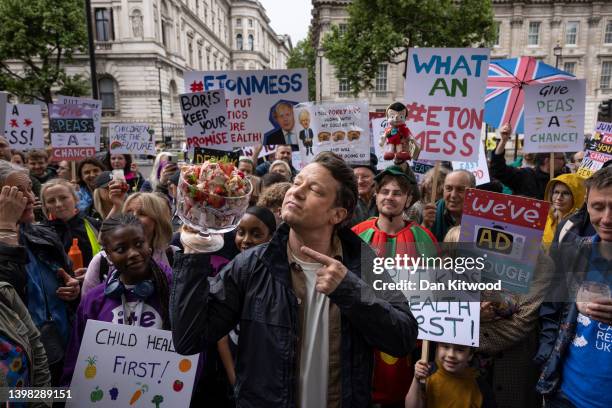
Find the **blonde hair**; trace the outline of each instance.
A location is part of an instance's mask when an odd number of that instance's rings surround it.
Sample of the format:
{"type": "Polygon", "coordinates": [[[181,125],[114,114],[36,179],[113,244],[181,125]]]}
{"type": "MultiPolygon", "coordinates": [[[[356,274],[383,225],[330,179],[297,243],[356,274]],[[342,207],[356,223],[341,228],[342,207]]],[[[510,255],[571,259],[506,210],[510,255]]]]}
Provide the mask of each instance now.
{"type": "Polygon", "coordinates": [[[171,154],[167,152],[160,152],[156,157],[154,161],[150,176],[149,177],[149,182],[153,191],[155,191],[157,186],[159,182],[158,172],[160,165],[161,160],[168,157],[171,157],[171,154]]]}
{"type": "Polygon", "coordinates": [[[165,199],[154,193],[145,193],[139,192],[128,196],[122,207],[122,212],[125,213],[127,208],[134,200],[139,199],[142,204],[141,208],[136,216],[143,215],[148,217],[154,220],[154,228],[153,237],[151,237],[151,247],[155,250],[165,251],[171,241],[173,232],[171,220],[171,213],[168,204],[165,199]]]}
{"type": "Polygon", "coordinates": [[[288,163],[283,160],[275,160],[271,165],[269,169],[269,172],[272,172],[273,168],[279,166],[284,166],[290,178],[293,176],[292,175],[291,169],[288,163]]]}
{"type": "Polygon", "coordinates": [[[68,189],[68,190],[72,195],[75,201],[75,208],[79,200],[77,195],[76,190],[73,184],[67,180],[60,178],[55,178],[48,181],[42,185],[40,193],[40,199],[42,203],[42,210],[44,215],[48,218],[47,208],[45,202],[45,195],[48,189],[54,187],[58,186],[62,186],[68,189]]]}
{"type": "Polygon", "coordinates": [[[310,115],[308,111],[309,110],[304,109],[302,110],[301,110],[298,116],[298,118],[301,122],[302,118],[307,117],[309,119],[310,119],[310,115]]]}
{"type": "Polygon", "coordinates": [[[102,198],[100,194],[100,190],[103,188],[109,188],[107,187],[99,187],[93,190],[93,205],[95,209],[100,215],[103,219],[105,219],[110,211],[110,209],[108,212],[104,210],[104,204],[102,198]]]}
{"type": "Polygon", "coordinates": [[[444,238],[443,242],[452,243],[457,243],[459,242],[460,232],[460,226],[458,225],[459,226],[454,226],[449,229],[446,234],[444,238]]]}

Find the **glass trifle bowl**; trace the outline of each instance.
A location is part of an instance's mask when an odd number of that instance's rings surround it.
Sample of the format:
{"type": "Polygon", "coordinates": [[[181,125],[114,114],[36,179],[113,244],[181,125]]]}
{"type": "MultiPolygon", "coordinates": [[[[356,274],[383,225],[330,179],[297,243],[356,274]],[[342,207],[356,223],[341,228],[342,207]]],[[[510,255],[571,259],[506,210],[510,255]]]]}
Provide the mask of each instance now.
{"type": "Polygon", "coordinates": [[[229,162],[210,160],[198,165],[186,165],[182,167],[177,191],[176,208],[177,214],[183,223],[181,234],[181,240],[183,244],[190,247],[198,252],[215,252],[224,246],[223,234],[235,229],[249,205],[249,201],[252,190],[252,185],[245,175],[229,162]]]}

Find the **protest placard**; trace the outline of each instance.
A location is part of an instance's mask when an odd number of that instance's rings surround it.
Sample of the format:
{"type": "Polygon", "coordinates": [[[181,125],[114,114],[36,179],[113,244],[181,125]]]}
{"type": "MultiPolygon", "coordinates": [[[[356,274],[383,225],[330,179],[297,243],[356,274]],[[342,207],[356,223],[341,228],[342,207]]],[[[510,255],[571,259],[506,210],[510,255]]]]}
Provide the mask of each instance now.
{"type": "Polygon", "coordinates": [[[480,313],[480,302],[474,302],[450,300],[446,302],[435,301],[429,302],[410,302],[410,309],[418,324],[418,339],[465,345],[473,347],[478,347],[479,343],[480,313]]]}
{"type": "MultiPolygon", "coordinates": [[[[421,184],[423,181],[425,173],[431,169],[435,167],[435,162],[426,160],[419,160],[417,161],[412,161],[411,167],[413,172],[415,175],[418,184],[421,184]]],[[[427,199],[425,196],[423,199],[427,199]]]]}
{"type": "Polygon", "coordinates": [[[93,109],[84,107],[80,105],[58,104],[51,104],[49,107],[49,124],[51,136],[51,145],[53,149],[53,159],[60,160],[77,161],[95,155],[96,149],[96,139],[94,121],[93,119],[94,113],[93,109]]]}
{"type": "Polygon", "coordinates": [[[194,149],[192,163],[195,164],[201,164],[208,160],[213,159],[219,161],[230,162],[237,166],[239,158],[239,152],[226,151],[208,148],[200,147],[195,147],[194,149]]]}
{"type": "Polygon", "coordinates": [[[478,162],[463,162],[453,161],[452,164],[453,170],[459,170],[461,169],[469,171],[473,173],[475,177],[477,186],[480,185],[485,184],[490,182],[490,178],[485,151],[485,149],[481,147],[478,157],[478,162]]]}
{"type": "Polygon", "coordinates": [[[528,153],[581,151],[583,149],[586,93],[586,80],[570,80],[538,85],[530,85],[525,88],[525,135],[523,152],[528,153]]]}
{"type": "Polygon", "coordinates": [[[584,158],[576,172],[578,175],[584,178],[589,178],[597,171],[603,167],[603,164],[612,159],[612,123],[601,122],[597,122],[594,134],[588,143],[584,158]]]}
{"type": "Polygon", "coordinates": [[[94,99],[88,98],[68,96],[58,95],[57,104],[80,105],[87,108],[91,108],[93,112],[94,127],[96,136],[96,151],[100,150],[100,138],[102,126],[101,122],[102,110],[102,101],[94,99]]]}
{"type": "Polygon", "coordinates": [[[381,118],[376,118],[371,120],[372,138],[371,142],[374,148],[374,152],[378,160],[377,167],[378,170],[382,170],[394,164],[392,160],[384,160],[384,150],[380,143],[381,137],[384,137],[385,129],[387,125],[387,119],[383,117],[381,118]]]}
{"type": "Polygon", "coordinates": [[[300,156],[303,164],[308,164],[319,152],[330,151],[341,157],[349,164],[361,164],[370,162],[370,145],[368,113],[368,101],[358,101],[353,103],[328,103],[316,104],[308,102],[297,105],[294,110],[295,120],[299,125],[299,146],[300,156]]]}
{"type": "Polygon", "coordinates": [[[41,106],[35,105],[17,104],[19,105],[7,104],[5,111],[6,125],[4,129],[5,136],[9,143],[12,149],[23,151],[31,149],[41,149],[45,148],[42,121],[41,106]]]}
{"type": "Polygon", "coordinates": [[[109,136],[110,150],[111,154],[157,155],[156,153],[153,129],[147,123],[111,123],[109,126],[109,136]]]}
{"type": "Polygon", "coordinates": [[[513,293],[528,293],[535,267],[550,204],[544,201],[474,189],[467,189],[461,222],[460,242],[475,243],[473,250],[481,256],[486,253],[487,259],[482,274],[482,281],[494,282],[501,281],[502,288],[513,293]]]}
{"type": "MultiPolygon", "coordinates": [[[[259,143],[266,144],[288,144],[285,138],[284,132],[291,132],[295,126],[292,113],[288,113],[296,103],[308,101],[308,77],[306,69],[293,69],[289,70],[227,71],[185,71],[185,92],[201,92],[216,89],[225,89],[226,105],[229,124],[229,143],[233,146],[246,146],[259,143]],[[284,111],[277,114],[277,108],[284,111]]],[[[297,144],[297,139],[293,137],[292,143],[297,144]]]]}
{"type": "Polygon", "coordinates": [[[205,147],[230,151],[236,143],[232,142],[228,133],[229,125],[227,114],[225,93],[223,89],[193,93],[181,94],[179,98],[180,102],[185,130],[187,149],[190,150],[196,147],[205,147]]]}
{"type": "Polygon", "coordinates": [[[488,71],[490,49],[482,48],[411,48],[409,52],[406,78],[404,86],[404,97],[407,109],[407,124],[413,136],[423,150],[418,158],[432,160],[477,161],[484,115],[484,101],[488,71]]]}
{"type": "MultiPolygon", "coordinates": [[[[263,145],[258,155],[258,158],[262,158],[275,153],[276,151],[276,145],[263,145]]],[[[246,156],[250,158],[253,156],[254,150],[254,146],[243,146],[241,149],[243,157],[244,156],[246,156]]]]}
{"type": "Polygon", "coordinates": [[[76,408],[96,406],[102,408],[129,407],[185,407],[189,406],[198,362],[198,355],[182,356],[175,352],[170,331],[109,323],[89,319],[87,323],[83,336],[70,388],[72,394],[67,406],[76,408]]]}

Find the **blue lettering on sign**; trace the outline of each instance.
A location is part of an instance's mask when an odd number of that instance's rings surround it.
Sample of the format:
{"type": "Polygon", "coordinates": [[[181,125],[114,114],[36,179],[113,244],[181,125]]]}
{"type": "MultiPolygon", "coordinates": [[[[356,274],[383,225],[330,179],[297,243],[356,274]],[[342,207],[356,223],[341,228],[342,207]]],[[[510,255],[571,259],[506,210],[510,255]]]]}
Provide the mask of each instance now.
{"type": "Polygon", "coordinates": [[[302,90],[302,76],[299,72],[291,75],[265,75],[261,77],[254,75],[237,77],[236,79],[228,79],[226,75],[204,75],[203,80],[204,90],[207,91],[213,89],[226,89],[230,91],[235,92],[239,95],[264,94],[268,94],[272,95],[279,94],[285,94],[291,92],[298,92],[302,90]]]}
{"type": "Polygon", "coordinates": [[[438,55],[431,56],[428,61],[419,62],[419,56],[416,52],[412,55],[417,75],[423,71],[428,74],[433,70],[436,75],[456,75],[457,71],[461,71],[467,76],[481,77],[482,73],[482,62],[487,60],[489,56],[480,54],[470,56],[470,60],[476,64],[472,68],[465,56],[461,55],[454,62],[452,56],[443,57],[438,55]]]}

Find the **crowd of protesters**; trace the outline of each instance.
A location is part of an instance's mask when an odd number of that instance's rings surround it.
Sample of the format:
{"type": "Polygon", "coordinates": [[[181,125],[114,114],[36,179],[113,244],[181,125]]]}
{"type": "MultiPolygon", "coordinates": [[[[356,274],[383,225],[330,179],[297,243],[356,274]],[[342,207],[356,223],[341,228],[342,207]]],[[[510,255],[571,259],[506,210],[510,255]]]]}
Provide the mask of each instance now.
{"type": "MultiPolygon", "coordinates": [[[[174,215],[179,169],[169,152],[159,152],[148,178],[138,171],[130,154],[110,154],[77,162],[74,178],[68,161],[53,162],[46,151],[13,152],[4,138],[0,137],[0,384],[9,387],[69,386],[88,319],[171,330],[178,354],[201,354],[191,407],[530,407],[612,407],[612,352],[599,353],[574,341],[578,336],[593,344],[602,331],[610,347],[612,300],[603,298],[584,303],[547,301],[545,294],[554,278],[567,270],[580,271],[591,280],[611,283],[612,247],[594,244],[612,242],[612,166],[605,166],[588,179],[579,178],[562,153],[525,157],[519,168],[506,163],[505,146],[512,130],[505,125],[489,163],[491,183],[478,187],[472,172],[451,169],[445,162],[418,181],[408,164],[400,162],[379,171],[374,155],[369,163],[350,166],[333,153],[321,153],[299,171],[293,167],[291,146],[278,146],[272,157],[261,161],[257,147],[252,156],[241,156],[236,166],[253,184],[250,206],[234,231],[224,235],[224,248],[213,254],[198,253],[180,243],[180,220],[174,215]],[[467,189],[480,188],[549,201],[551,205],[530,292],[511,296],[508,310],[501,316],[486,295],[481,299],[479,348],[439,342],[430,361],[421,360],[421,341],[417,341],[418,325],[402,292],[373,290],[373,271],[364,266],[375,257],[437,253],[437,242],[457,242],[467,189]],[[557,243],[570,244],[581,257],[554,249],[557,243]],[[150,318],[136,320],[134,314],[114,312],[138,309],[150,318]],[[123,170],[125,181],[113,179],[113,170],[123,170]],[[69,256],[75,248],[82,255],[78,262],[69,256]]],[[[554,289],[572,293],[569,282],[554,289]]]]}

